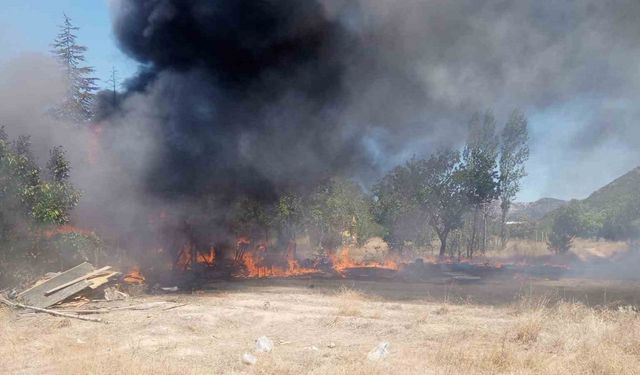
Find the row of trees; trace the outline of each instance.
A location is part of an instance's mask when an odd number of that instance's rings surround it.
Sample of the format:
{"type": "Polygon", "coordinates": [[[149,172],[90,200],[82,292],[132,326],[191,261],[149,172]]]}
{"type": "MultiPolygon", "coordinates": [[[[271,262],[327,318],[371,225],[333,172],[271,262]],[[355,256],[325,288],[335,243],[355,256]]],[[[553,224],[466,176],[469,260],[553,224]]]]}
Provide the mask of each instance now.
{"type": "Polygon", "coordinates": [[[347,242],[359,243],[373,236],[382,236],[384,232],[382,227],[376,223],[372,211],[372,197],[366,194],[360,185],[346,178],[334,177],[311,192],[303,195],[290,193],[284,194],[273,204],[261,203],[248,198],[239,201],[231,210],[229,220],[232,232],[237,235],[251,235],[255,237],[261,237],[268,242],[273,232],[280,248],[285,248],[303,234],[307,236],[316,249],[331,249],[347,242]]]}
{"type": "Polygon", "coordinates": [[[617,206],[613,205],[606,210],[600,211],[592,209],[588,204],[580,201],[572,201],[567,206],[560,208],[541,224],[549,233],[549,247],[557,253],[564,253],[571,249],[574,237],[591,238],[599,238],[616,241],[623,240],[635,240],[640,238],[640,201],[636,196],[625,206],[617,206]]]}
{"type": "Polygon", "coordinates": [[[449,235],[454,231],[463,231],[467,257],[472,257],[476,250],[486,248],[487,221],[493,202],[500,200],[501,213],[500,230],[502,245],[506,240],[505,222],[510,207],[520,188],[520,182],[525,173],[524,165],[529,155],[527,121],[522,113],[514,111],[500,133],[497,132],[496,120],[491,113],[474,117],[470,124],[468,140],[462,152],[454,149],[443,150],[426,159],[413,159],[391,171],[374,189],[376,215],[390,230],[389,235],[394,242],[405,241],[405,234],[395,228],[402,230],[401,226],[408,221],[416,221],[418,231],[430,226],[440,241],[440,257],[446,254],[449,235]]]}
{"type": "Polygon", "coordinates": [[[256,228],[267,236],[274,231],[282,244],[293,240],[301,233],[308,235],[313,245],[319,249],[333,248],[346,241],[360,242],[374,236],[382,236],[399,250],[408,242],[416,246],[430,246],[434,235],[440,242],[439,256],[444,256],[451,247],[448,241],[451,234],[455,232],[457,245],[464,244],[466,255],[470,257],[479,249],[485,249],[487,236],[487,221],[492,209],[499,200],[502,243],[506,240],[505,221],[512,202],[520,188],[520,182],[525,173],[524,165],[529,156],[527,121],[522,113],[515,110],[499,132],[494,116],[490,113],[474,117],[470,124],[467,143],[462,150],[444,149],[424,159],[414,158],[393,169],[367,192],[358,184],[343,178],[333,178],[309,194],[283,194],[275,205],[263,205],[248,199],[240,202],[234,210],[235,214],[232,220],[238,233],[249,233],[256,228]]]}

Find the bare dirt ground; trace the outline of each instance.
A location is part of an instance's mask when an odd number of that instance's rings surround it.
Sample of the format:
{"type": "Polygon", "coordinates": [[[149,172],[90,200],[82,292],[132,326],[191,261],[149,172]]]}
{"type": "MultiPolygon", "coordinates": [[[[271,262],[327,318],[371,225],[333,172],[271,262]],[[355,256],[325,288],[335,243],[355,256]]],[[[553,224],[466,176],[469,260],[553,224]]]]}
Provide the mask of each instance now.
{"type": "Polygon", "coordinates": [[[0,308],[0,373],[15,374],[403,374],[640,374],[640,315],[632,305],[638,306],[640,292],[639,283],[572,280],[491,282],[475,285],[448,285],[330,280],[248,280],[212,284],[213,290],[201,293],[138,297],[128,301],[95,304],[90,307],[139,304],[157,301],[169,301],[185,305],[166,310],[160,307],[141,311],[116,311],[101,315],[109,324],[76,321],[41,314],[19,313],[0,308]],[[275,343],[272,353],[256,353],[256,365],[242,364],[241,355],[254,350],[254,341],[264,334],[275,343]],[[389,355],[380,361],[369,361],[366,354],[383,341],[389,342],[389,355]],[[584,304],[608,304],[608,309],[589,307],[584,304]]]}

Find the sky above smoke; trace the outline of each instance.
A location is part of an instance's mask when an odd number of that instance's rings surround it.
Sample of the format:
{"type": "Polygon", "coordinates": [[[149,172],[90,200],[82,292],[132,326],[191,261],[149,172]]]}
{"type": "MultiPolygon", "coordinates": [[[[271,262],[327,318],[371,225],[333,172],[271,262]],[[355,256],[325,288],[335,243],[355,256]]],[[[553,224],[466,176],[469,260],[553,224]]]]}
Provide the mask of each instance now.
{"type": "MultiPolygon", "coordinates": [[[[603,2],[587,0],[555,2],[525,1],[322,0],[306,1],[146,1],[110,0],[113,40],[124,53],[144,67],[144,74],[132,77],[128,99],[108,121],[118,130],[106,136],[118,139],[124,132],[129,141],[113,143],[117,153],[131,155],[129,175],[148,171],[145,184],[155,190],[185,196],[224,186],[224,190],[261,190],[266,196],[282,188],[335,173],[352,175],[367,185],[388,169],[414,155],[423,156],[444,145],[461,145],[471,113],[491,109],[502,122],[513,108],[521,108],[530,118],[532,154],[520,201],[542,197],[581,198],[640,163],[640,127],[635,124],[639,110],[640,77],[638,36],[640,32],[640,3],[633,0],[603,2]]],[[[46,64],[44,58],[25,55],[15,59],[3,55],[2,88],[19,87],[14,82],[48,82],[28,78],[42,75],[22,71],[32,64],[46,64]]],[[[26,115],[18,110],[31,101],[54,95],[56,85],[43,85],[40,95],[31,97],[3,89],[3,118],[10,128],[26,115]]],[[[40,125],[41,118],[12,133],[29,132],[44,143],[53,133],[57,143],[72,142],[40,125]]],[[[80,38],[92,29],[71,8],[66,10],[81,25],[80,38]]],[[[0,23],[9,28],[3,35],[21,35],[7,22],[0,23]]],[[[52,39],[55,29],[43,31],[42,40],[52,39]]],[[[95,37],[84,43],[94,50],[95,37]]],[[[139,187],[137,180],[122,185],[139,187]]]]}

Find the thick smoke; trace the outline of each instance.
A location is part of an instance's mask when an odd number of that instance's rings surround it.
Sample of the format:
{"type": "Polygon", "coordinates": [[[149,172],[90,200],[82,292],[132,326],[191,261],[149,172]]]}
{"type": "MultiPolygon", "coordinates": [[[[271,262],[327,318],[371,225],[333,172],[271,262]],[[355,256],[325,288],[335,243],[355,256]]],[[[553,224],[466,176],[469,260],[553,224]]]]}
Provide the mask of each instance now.
{"type": "Polygon", "coordinates": [[[115,21],[115,31],[123,49],[149,68],[131,83],[132,90],[154,97],[148,104],[157,111],[161,144],[157,161],[148,174],[150,190],[163,195],[199,195],[213,192],[235,194],[244,193],[268,199],[285,187],[316,184],[321,178],[367,166],[365,144],[357,126],[345,124],[342,83],[352,36],[335,20],[328,19],[322,6],[314,1],[208,1],[131,1],[122,3],[115,21]]]}
{"type": "MultiPolygon", "coordinates": [[[[102,126],[110,155],[118,155],[120,172],[108,182],[117,186],[116,200],[103,193],[105,203],[132,196],[118,218],[139,207],[163,207],[192,216],[211,217],[226,211],[224,205],[245,195],[269,201],[286,189],[310,189],[329,176],[344,174],[367,184],[379,177],[382,172],[411,156],[427,154],[442,145],[459,145],[464,139],[466,124],[472,113],[492,108],[500,120],[517,107],[532,117],[532,177],[525,184],[545,193],[545,184],[562,185],[566,176],[591,190],[594,165],[612,164],[603,150],[635,148],[640,139],[635,124],[640,78],[635,62],[640,54],[638,45],[640,5],[635,1],[508,2],[488,0],[447,1],[335,0],[219,0],[215,1],[113,0],[113,30],[122,49],[142,65],[140,73],[128,81],[128,89],[118,106],[102,113],[102,126]],[[565,111],[578,111],[588,109],[583,117],[552,125],[547,120],[562,118],[565,111]]],[[[614,174],[632,168],[639,160],[637,151],[627,155],[614,174]]]]}
{"type": "MultiPolygon", "coordinates": [[[[632,63],[640,53],[635,41],[640,27],[635,20],[640,11],[638,3],[630,0],[604,4],[598,1],[542,2],[369,0],[259,1],[113,1],[115,35],[123,50],[145,66],[141,73],[130,81],[130,91],[147,96],[147,108],[134,108],[131,112],[154,112],[154,123],[160,135],[160,152],[149,176],[153,190],[163,194],[196,195],[213,189],[270,196],[287,186],[313,185],[321,178],[338,173],[352,175],[366,183],[377,177],[379,173],[413,154],[424,154],[443,144],[457,144],[463,139],[466,122],[472,112],[492,108],[501,119],[515,107],[534,115],[541,113],[558,118],[566,105],[587,107],[592,113],[581,121],[587,126],[542,124],[534,132],[534,164],[565,156],[563,166],[579,174],[585,149],[601,158],[601,146],[634,145],[638,137],[632,98],[636,98],[640,79],[632,63]],[[562,138],[557,150],[547,150],[537,160],[535,151],[557,138],[562,138]]],[[[533,170],[538,185],[568,172],[539,167],[533,170]]],[[[621,173],[638,160],[635,153],[615,173],[621,173]]]]}

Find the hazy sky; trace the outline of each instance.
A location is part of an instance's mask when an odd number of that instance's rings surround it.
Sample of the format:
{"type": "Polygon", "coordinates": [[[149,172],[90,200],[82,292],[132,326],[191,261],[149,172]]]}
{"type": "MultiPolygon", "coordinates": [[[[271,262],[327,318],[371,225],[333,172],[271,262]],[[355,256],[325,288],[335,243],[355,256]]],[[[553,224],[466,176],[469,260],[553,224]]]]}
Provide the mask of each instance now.
{"type": "MultiPolygon", "coordinates": [[[[620,1],[601,23],[587,21],[586,26],[595,25],[601,30],[587,37],[604,42],[601,46],[589,47],[583,39],[564,41],[551,45],[562,50],[554,51],[550,48],[544,52],[560,54],[567,53],[564,49],[575,47],[577,51],[574,55],[583,58],[579,51],[606,51],[600,55],[586,56],[607,74],[593,75],[593,82],[585,82],[585,94],[555,95],[552,104],[533,104],[525,110],[530,120],[532,154],[528,166],[529,176],[525,179],[519,200],[528,201],[542,197],[581,198],[620,175],[640,164],[640,143],[635,118],[637,103],[640,65],[634,57],[639,55],[638,50],[625,47],[624,41],[639,37],[633,27],[616,29],[606,27],[607,23],[618,24],[619,18],[640,16],[632,2],[620,1]],[[627,82],[623,82],[629,72],[634,72],[627,82]],[[611,57],[607,53],[607,44],[611,44],[611,57]],[[609,71],[619,71],[618,77],[609,71]]],[[[78,33],[80,43],[88,46],[87,63],[94,66],[103,86],[109,78],[112,65],[118,70],[121,80],[131,76],[136,71],[136,64],[119,50],[111,31],[111,20],[108,0],[3,0],[0,6],[0,65],[27,52],[47,51],[65,12],[80,29],[78,33]]],[[[513,22],[520,22],[515,16],[513,22]]],[[[565,22],[560,18],[555,22],[565,22]]],[[[521,15],[515,10],[512,14],[521,15]]]]}

